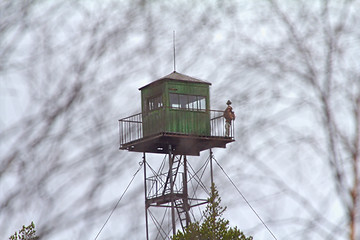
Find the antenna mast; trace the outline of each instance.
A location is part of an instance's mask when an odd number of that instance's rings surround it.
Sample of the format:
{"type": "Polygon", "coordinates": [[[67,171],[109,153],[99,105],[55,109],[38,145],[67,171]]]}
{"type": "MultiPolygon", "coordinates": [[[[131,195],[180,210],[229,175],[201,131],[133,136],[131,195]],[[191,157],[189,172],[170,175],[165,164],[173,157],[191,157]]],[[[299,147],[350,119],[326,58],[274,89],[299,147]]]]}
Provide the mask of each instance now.
{"type": "Polygon", "coordinates": [[[175,40],[176,42],[175,29],[173,32],[173,57],[174,69],[174,73],[176,70],[176,45],[175,40]]]}

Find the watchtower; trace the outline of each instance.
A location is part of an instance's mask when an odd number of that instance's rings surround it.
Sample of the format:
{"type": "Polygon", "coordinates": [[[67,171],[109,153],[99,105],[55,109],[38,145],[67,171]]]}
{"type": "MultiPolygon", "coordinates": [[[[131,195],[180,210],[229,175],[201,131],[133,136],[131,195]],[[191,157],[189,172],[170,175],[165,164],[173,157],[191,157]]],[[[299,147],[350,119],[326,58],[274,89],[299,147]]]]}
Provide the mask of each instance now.
{"type": "Polygon", "coordinates": [[[142,109],[141,113],[119,120],[120,149],[143,153],[145,200],[146,232],[146,239],[169,239],[169,232],[161,228],[161,220],[156,220],[152,214],[151,217],[158,231],[155,238],[149,238],[149,208],[155,208],[170,209],[172,234],[175,234],[177,229],[184,228],[191,222],[190,209],[194,207],[207,203],[207,199],[199,199],[189,196],[188,185],[195,179],[202,179],[194,177],[194,171],[189,179],[189,173],[187,156],[199,156],[201,151],[210,150],[209,159],[211,180],[212,182],[212,153],[211,149],[216,147],[225,148],[228,143],[234,141],[234,130],[233,123],[227,136],[225,130],[225,121],[222,110],[211,110],[209,88],[211,83],[194,78],[174,71],[170,74],[148,84],[140,88],[142,109]],[[146,159],[146,153],[155,153],[168,155],[168,161],[160,166],[159,171],[154,171],[146,159]],[[153,176],[147,177],[150,168],[153,176]]]}

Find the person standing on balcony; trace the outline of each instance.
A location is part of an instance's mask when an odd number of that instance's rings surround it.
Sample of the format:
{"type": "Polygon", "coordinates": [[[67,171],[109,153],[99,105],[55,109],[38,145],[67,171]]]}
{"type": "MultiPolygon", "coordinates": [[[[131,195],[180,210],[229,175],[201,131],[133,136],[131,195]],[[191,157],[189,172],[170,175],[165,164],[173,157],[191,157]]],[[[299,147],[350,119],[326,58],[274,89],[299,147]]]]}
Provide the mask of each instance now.
{"type": "Polygon", "coordinates": [[[232,103],[229,99],[226,104],[228,105],[224,112],[223,117],[224,115],[225,121],[225,137],[229,137],[230,135],[230,130],[232,121],[235,120],[235,113],[233,111],[231,105],[232,103]]]}

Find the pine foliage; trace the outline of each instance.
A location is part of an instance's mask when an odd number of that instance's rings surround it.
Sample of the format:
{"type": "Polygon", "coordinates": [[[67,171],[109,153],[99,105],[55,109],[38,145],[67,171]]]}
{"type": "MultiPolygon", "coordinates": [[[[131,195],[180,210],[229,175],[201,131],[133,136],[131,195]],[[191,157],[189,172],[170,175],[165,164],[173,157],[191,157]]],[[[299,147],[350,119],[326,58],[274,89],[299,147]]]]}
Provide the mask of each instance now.
{"type": "Polygon", "coordinates": [[[15,232],[14,235],[10,236],[9,240],[37,240],[40,238],[36,236],[35,224],[32,221],[31,224],[28,226],[26,227],[24,224],[21,230],[19,230],[19,233],[15,232]]]}
{"type": "Polygon", "coordinates": [[[172,240],[252,240],[254,237],[247,237],[236,227],[229,227],[229,221],[221,217],[226,209],[227,208],[220,205],[221,199],[217,190],[214,184],[211,187],[211,196],[208,200],[208,204],[204,212],[205,219],[201,224],[198,222],[192,223],[186,228],[184,232],[178,231],[178,233],[172,237],[172,240]]]}

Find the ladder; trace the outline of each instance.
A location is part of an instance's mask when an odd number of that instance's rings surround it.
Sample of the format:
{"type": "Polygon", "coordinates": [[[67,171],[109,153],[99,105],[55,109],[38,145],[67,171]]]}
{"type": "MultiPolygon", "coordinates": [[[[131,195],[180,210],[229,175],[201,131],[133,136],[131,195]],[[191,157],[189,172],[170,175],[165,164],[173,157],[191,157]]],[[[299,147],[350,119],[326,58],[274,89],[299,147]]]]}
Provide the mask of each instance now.
{"type": "Polygon", "coordinates": [[[176,200],[175,201],[175,205],[178,215],[181,226],[184,231],[186,227],[187,227],[190,222],[190,218],[188,212],[187,206],[184,204],[184,200],[182,199],[178,199],[176,200]]]}
{"type": "Polygon", "coordinates": [[[169,170],[167,176],[164,186],[164,187],[162,195],[164,195],[168,192],[169,192],[171,187],[169,183],[170,183],[170,176],[172,176],[173,181],[171,182],[175,183],[179,170],[181,163],[181,161],[182,155],[181,155],[177,157],[174,155],[171,162],[172,162],[172,166],[169,166],[169,170]]]}

